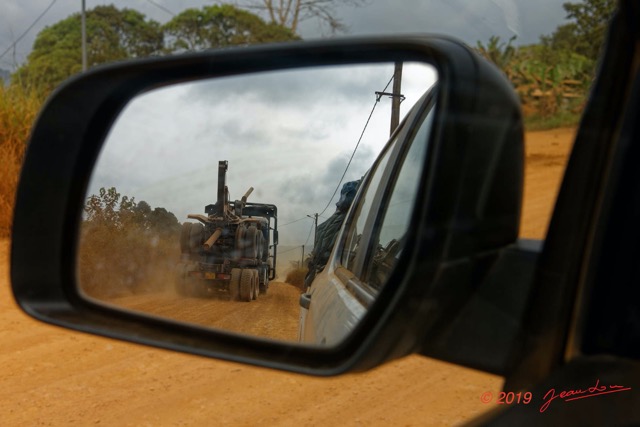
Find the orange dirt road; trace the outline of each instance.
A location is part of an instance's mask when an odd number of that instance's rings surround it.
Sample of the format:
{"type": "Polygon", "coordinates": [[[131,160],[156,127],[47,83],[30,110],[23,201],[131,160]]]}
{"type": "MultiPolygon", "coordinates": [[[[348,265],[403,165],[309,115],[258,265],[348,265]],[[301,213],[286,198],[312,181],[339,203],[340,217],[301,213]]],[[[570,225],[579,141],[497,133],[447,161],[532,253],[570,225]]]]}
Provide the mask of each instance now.
{"type": "Polygon", "coordinates": [[[250,302],[230,301],[226,293],[219,296],[211,296],[207,298],[190,298],[179,296],[174,292],[169,291],[134,295],[108,300],[109,304],[144,313],[151,314],[184,322],[266,338],[289,341],[297,341],[297,337],[299,318],[299,300],[300,294],[299,289],[287,283],[277,282],[271,282],[266,295],[260,295],[258,299],[250,302]]]}
{"type": "MultiPolygon", "coordinates": [[[[494,407],[480,402],[480,395],[488,390],[495,394],[500,390],[502,378],[417,356],[407,357],[366,373],[333,378],[313,378],[153,349],[73,332],[42,324],[29,318],[17,308],[10,293],[8,264],[9,241],[0,241],[0,426],[77,425],[135,426],[232,425],[248,426],[365,425],[444,426],[460,423],[494,407]]],[[[539,238],[544,235],[567,154],[574,136],[574,129],[561,129],[528,134],[525,198],[521,236],[539,238]]]]}

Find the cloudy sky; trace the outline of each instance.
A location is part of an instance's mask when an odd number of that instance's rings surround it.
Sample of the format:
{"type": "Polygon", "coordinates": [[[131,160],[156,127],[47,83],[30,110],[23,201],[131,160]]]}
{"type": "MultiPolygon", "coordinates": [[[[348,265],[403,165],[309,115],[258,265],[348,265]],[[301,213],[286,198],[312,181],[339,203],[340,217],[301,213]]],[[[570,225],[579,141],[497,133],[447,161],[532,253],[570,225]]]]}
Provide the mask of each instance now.
{"type": "MultiPolygon", "coordinates": [[[[535,43],[541,34],[550,34],[559,24],[564,22],[563,0],[364,0],[365,5],[357,8],[338,4],[336,13],[348,27],[350,35],[416,33],[441,33],[455,36],[472,45],[478,40],[486,41],[491,35],[498,35],[505,39],[517,34],[519,43],[535,43]]],[[[3,0],[0,16],[0,54],[8,50],[0,60],[0,68],[12,70],[26,58],[38,32],[43,28],[81,10],[81,0],[57,0],[32,29],[12,48],[13,44],[45,10],[55,0],[3,0]]],[[[177,13],[189,7],[198,7],[216,2],[201,0],[86,0],[87,9],[103,4],[113,4],[120,8],[124,7],[137,9],[150,18],[163,23],[172,17],[166,10],[177,13]]],[[[316,22],[306,21],[300,31],[304,38],[316,38],[322,36],[323,31],[316,22]]],[[[241,4],[244,0],[231,0],[241,4]]]]}
{"type": "MultiPolygon", "coordinates": [[[[106,141],[98,161],[88,192],[95,195],[100,187],[116,187],[121,194],[148,202],[153,207],[161,206],[174,213],[182,223],[189,214],[203,214],[205,205],[216,201],[218,161],[227,160],[229,164],[227,179],[231,200],[238,200],[251,187],[255,188],[248,201],[278,205],[281,245],[312,244],[309,231],[313,222],[306,216],[321,213],[320,223],[334,213],[338,195],[332,198],[354,150],[355,154],[343,182],[361,179],[385,145],[389,136],[391,101],[385,97],[378,99],[375,92],[384,90],[393,75],[394,64],[379,64],[305,69],[209,80],[172,86],[146,93],[132,100],[120,115],[106,141]],[[364,129],[373,108],[373,116],[364,129]]],[[[435,69],[427,64],[404,64],[403,70],[401,115],[405,114],[437,80],[435,69]]]]}

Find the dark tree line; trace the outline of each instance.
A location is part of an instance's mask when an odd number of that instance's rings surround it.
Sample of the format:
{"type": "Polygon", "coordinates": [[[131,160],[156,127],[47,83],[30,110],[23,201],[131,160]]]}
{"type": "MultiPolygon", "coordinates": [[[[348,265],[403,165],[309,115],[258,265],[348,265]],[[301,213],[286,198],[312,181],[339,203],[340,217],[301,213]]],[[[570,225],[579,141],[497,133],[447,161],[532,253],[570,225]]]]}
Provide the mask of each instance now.
{"type": "Polygon", "coordinates": [[[132,230],[163,235],[177,233],[180,228],[180,224],[174,214],[161,207],[153,208],[145,201],[136,202],[134,198],[123,196],[113,187],[107,189],[101,188],[98,195],[92,195],[87,199],[84,209],[86,223],[104,228],[111,232],[131,231],[132,230]]]}
{"type": "MultiPolygon", "coordinates": [[[[282,25],[265,21],[257,15],[230,5],[205,6],[200,9],[186,9],[164,25],[148,18],[136,10],[109,5],[96,7],[86,13],[88,67],[104,63],[134,58],[164,55],[212,48],[300,39],[293,31],[282,25]]],[[[81,38],[81,15],[77,13],[43,30],[38,34],[26,63],[13,74],[11,83],[35,90],[45,95],[67,78],[81,71],[82,67],[81,38]]]]}

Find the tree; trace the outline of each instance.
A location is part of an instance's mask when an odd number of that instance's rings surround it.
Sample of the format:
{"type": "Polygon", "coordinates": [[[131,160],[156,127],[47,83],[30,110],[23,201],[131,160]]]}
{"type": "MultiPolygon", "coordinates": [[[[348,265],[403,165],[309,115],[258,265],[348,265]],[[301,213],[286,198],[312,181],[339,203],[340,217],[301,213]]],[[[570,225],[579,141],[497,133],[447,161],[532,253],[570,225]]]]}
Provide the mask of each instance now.
{"type": "Polygon", "coordinates": [[[311,19],[319,19],[321,23],[328,25],[332,33],[338,32],[347,30],[345,26],[337,16],[335,8],[337,4],[343,4],[353,6],[359,6],[365,3],[367,0],[250,0],[243,5],[249,9],[260,10],[268,15],[271,23],[278,24],[288,28],[296,34],[300,22],[311,19]]]}
{"type": "Polygon", "coordinates": [[[551,36],[542,37],[542,43],[555,49],[575,52],[596,62],[604,42],[606,28],[615,8],[616,0],[585,0],[579,3],[564,3],[563,7],[567,13],[566,18],[574,22],[558,27],[551,36]]]}
{"type": "Polygon", "coordinates": [[[152,209],[150,205],[143,201],[136,203],[135,198],[122,195],[112,186],[110,189],[101,188],[98,193],[87,198],[84,208],[84,218],[81,225],[78,258],[79,283],[83,291],[97,298],[108,297],[153,289],[163,289],[167,278],[173,276],[175,264],[179,258],[179,247],[180,225],[174,214],[161,207],[152,209]]]}
{"type": "MultiPolygon", "coordinates": [[[[98,6],[86,13],[87,40],[87,54],[89,66],[130,58],[150,56],[162,53],[164,43],[161,27],[157,22],[147,19],[141,13],[131,9],[118,9],[112,6],[98,6]]],[[[50,27],[45,28],[39,33],[26,63],[18,69],[12,78],[12,83],[36,89],[42,93],[47,93],[68,77],[81,71],[82,67],[81,38],[81,15],[76,13],[50,27]]]]}
{"type": "Polygon", "coordinates": [[[501,42],[500,37],[498,36],[492,36],[486,45],[479,41],[477,42],[476,51],[481,54],[481,55],[495,64],[506,73],[511,62],[517,50],[511,43],[516,39],[516,36],[511,37],[507,43],[501,42]]]}
{"type": "Polygon", "coordinates": [[[100,188],[99,194],[88,197],[84,207],[86,222],[106,229],[110,232],[121,232],[126,230],[130,233],[132,229],[141,232],[155,234],[177,233],[180,228],[180,224],[174,214],[161,207],[153,208],[145,201],[136,202],[134,197],[121,196],[113,186],[110,189],[100,188]]]}
{"type": "Polygon", "coordinates": [[[476,49],[482,56],[496,64],[510,80],[521,100],[525,114],[541,117],[550,117],[560,112],[571,113],[580,109],[583,104],[592,79],[593,61],[586,57],[577,53],[568,47],[554,48],[547,44],[542,44],[514,47],[512,43],[515,37],[511,38],[508,42],[501,42],[499,37],[493,35],[485,45],[478,40],[476,49]]]}
{"type": "Polygon", "coordinates": [[[117,208],[121,203],[121,196],[114,187],[108,189],[100,188],[99,195],[93,195],[88,198],[84,208],[88,221],[95,223],[113,230],[121,227],[121,222],[120,217],[122,213],[127,210],[129,199],[125,196],[124,204],[124,209],[120,210],[117,208]]]}
{"type": "Polygon", "coordinates": [[[213,6],[205,6],[201,9],[188,9],[177,15],[163,27],[167,38],[167,51],[172,52],[180,52],[238,45],[295,40],[299,38],[292,31],[280,25],[273,23],[267,23],[256,15],[230,5],[215,5],[213,6]]]}
{"type": "Polygon", "coordinates": [[[149,229],[159,234],[174,234],[178,232],[180,228],[180,224],[174,214],[161,207],[157,207],[147,217],[149,229]]]}

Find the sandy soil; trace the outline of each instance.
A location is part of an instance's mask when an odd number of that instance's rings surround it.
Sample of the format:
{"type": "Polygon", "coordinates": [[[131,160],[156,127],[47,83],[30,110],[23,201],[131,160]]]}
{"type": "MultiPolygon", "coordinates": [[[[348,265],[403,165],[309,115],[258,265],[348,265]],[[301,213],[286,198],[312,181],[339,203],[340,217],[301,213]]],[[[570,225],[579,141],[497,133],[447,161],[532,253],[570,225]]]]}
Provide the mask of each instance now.
{"type": "Polygon", "coordinates": [[[575,128],[562,128],[540,132],[531,132],[526,135],[526,157],[524,195],[520,233],[521,237],[539,239],[545,236],[567,160],[575,135],[575,128]]]}
{"type": "Polygon", "coordinates": [[[250,302],[230,301],[227,293],[203,298],[188,298],[177,296],[175,292],[149,293],[118,298],[106,301],[111,304],[138,312],[147,313],[184,322],[257,336],[280,340],[291,341],[297,341],[297,327],[299,320],[299,303],[300,293],[299,289],[289,284],[280,282],[270,282],[267,295],[260,295],[258,299],[250,302]]]}
{"type": "MultiPolygon", "coordinates": [[[[18,309],[10,295],[8,265],[9,241],[0,241],[0,424],[9,426],[62,425],[103,425],[126,426],[163,425],[296,425],[403,425],[407,426],[450,425],[463,422],[492,407],[479,402],[484,391],[498,392],[502,378],[417,356],[410,356],[366,373],[327,379],[306,377],[158,350],[67,331],[31,320],[18,309]]],[[[522,237],[541,238],[545,232],[565,160],[574,132],[571,128],[527,134],[527,162],[522,237]]],[[[130,300],[125,303],[135,306],[142,302],[130,300]]]]}

